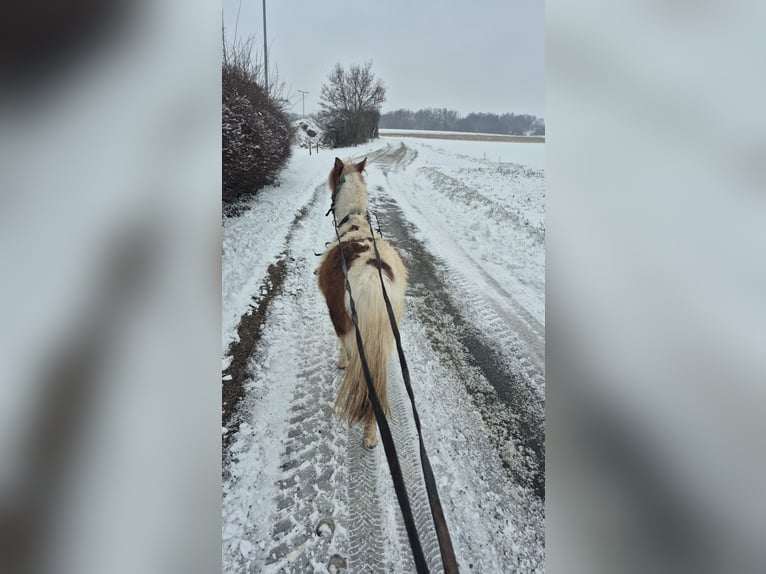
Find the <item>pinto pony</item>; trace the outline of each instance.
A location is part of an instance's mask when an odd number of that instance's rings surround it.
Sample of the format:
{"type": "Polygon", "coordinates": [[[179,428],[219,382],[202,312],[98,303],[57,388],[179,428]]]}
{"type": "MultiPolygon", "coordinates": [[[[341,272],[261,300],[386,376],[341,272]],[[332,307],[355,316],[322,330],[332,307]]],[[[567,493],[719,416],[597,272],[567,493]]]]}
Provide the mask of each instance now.
{"type": "MultiPolygon", "coordinates": [[[[387,397],[387,367],[394,342],[393,335],[383,296],[370,227],[367,219],[368,195],[363,173],[367,158],[358,163],[336,159],[328,180],[332,196],[332,202],[341,242],[336,239],[329,244],[323,255],[317,272],[319,286],[325,298],[334,329],[340,341],[340,352],[338,367],[346,370],[335,399],[335,411],[339,418],[349,423],[364,422],[364,446],[371,449],[377,445],[377,427],[356,343],[355,327],[351,319],[350,305],[341,262],[341,248],[348,270],[348,278],[355,303],[360,332],[374,387],[384,412],[388,416],[390,412],[387,397]]],[[[407,274],[405,265],[397,251],[377,233],[373,231],[380,256],[383,279],[398,325],[403,313],[407,274]]]]}

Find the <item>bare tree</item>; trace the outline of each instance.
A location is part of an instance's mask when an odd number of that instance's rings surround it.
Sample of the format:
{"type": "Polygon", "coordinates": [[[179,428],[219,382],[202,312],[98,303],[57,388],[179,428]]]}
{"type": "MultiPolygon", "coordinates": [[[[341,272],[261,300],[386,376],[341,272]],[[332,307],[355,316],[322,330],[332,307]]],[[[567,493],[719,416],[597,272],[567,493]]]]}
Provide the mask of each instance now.
{"type": "Polygon", "coordinates": [[[321,89],[319,120],[334,145],[345,145],[361,143],[377,136],[378,121],[380,117],[380,108],[385,99],[386,90],[383,82],[375,77],[371,70],[372,62],[368,61],[364,65],[350,64],[348,71],[339,63],[335,65],[321,89]]]}

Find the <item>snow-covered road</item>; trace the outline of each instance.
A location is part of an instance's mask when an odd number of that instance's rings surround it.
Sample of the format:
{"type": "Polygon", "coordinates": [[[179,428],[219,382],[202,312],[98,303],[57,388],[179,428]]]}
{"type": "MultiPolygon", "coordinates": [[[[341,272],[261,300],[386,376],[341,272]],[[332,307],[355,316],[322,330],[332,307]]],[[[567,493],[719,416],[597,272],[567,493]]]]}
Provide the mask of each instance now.
{"type": "MultiPolygon", "coordinates": [[[[224,421],[223,542],[224,572],[326,572],[345,563],[349,572],[414,572],[411,556],[382,447],[369,452],[362,447],[360,428],[349,429],[333,420],[331,406],[342,372],[336,369],[336,339],[314,275],[319,253],[332,235],[326,178],[335,156],[368,156],[367,180],[371,206],[386,237],[394,241],[407,259],[410,275],[402,335],[427,446],[461,572],[544,572],[544,179],[541,144],[443,142],[383,139],[364,147],[322,152],[316,157],[297,149],[280,186],[261,191],[251,211],[223,222],[223,296],[224,396],[237,403],[224,421]],[[242,391],[226,393],[226,385],[241,386],[242,391]],[[525,165],[513,163],[517,150],[525,165]],[[234,363],[248,366],[234,373],[234,363]]],[[[391,424],[425,552],[434,573],[442,569],[422,479],[412,417],[395,355],[389,366],[389,393],[393,411],[391,424]]]]}

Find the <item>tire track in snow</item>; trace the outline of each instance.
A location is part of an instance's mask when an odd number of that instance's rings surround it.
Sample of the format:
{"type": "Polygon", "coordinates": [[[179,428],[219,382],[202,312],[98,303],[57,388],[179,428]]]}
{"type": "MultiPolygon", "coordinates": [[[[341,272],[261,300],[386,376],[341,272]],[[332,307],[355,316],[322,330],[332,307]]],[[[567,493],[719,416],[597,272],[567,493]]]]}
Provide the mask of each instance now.
{"type": "MultiPolygon", "coordinates": [[[[467,186],[460,180],[443,173],[436,168],[428,166],[419,168],[419,172],[432,182],[438,190],[452,201],[471,206],[479,205],[487,208],[488,215],[498,222],[511,221],[514,227],[527,236],[530,241],[542,245],[545,241],[545,232],[544,227],[536,227],[525,222],[526,217],[520,212],[501,201],[483,194],[480,190],[467,186]]],[[[538,171],[519,166],[516,170],[520,175],[530,175],[538,171]]]]}
{"type": "MultiPolygon", "coordinates": [[[[403,341],[414,378],[415,394],[426,399],[420,408],[428,448],[461,570],[532,572],[544,572],[544,362],[540,367],[533,350],[538,342],[540,361],[544,360],[544,334],[534,327],[542,327],[531,320],[530,342],[519,337],[503,306],[499,308],[491,293],[476,292],[475,284],[433,256],[417,238],[419,232],[384,189],[370,186],[371,207],[380,213],[380,223],[386,236],[394,239],[408,258],[410,277],[403,328],[403,341]]],[[[400,170],[400,164],[387,165],[391,173],[400,170]]],[[[407,404],[406,421],[412,418],[407,404]]],[[[440,569],[437,545],[436,570],[440,569]]],[[[401,380],[392,388],[400,390],[401,380]]],[[[409,444],[415,447],[415,436],[409,444]]]]}
{"type": "MultiPolygon", "coordinates": [[[[470,185],[461,180],[448,176],[432,166],[419,167],[416,173],[430,181],[435,189],[452,203],[462,204],[467,212],[472,212],[477,205],[485,207],[482,218],[494,222],[497,227],[507,229],[507,240],[523,251],[525,247],[536,251],[544,247],[545,233],[544,223],[540,223],[538,227],[529,222],[526,215],[495,197],[491,197],[483,193],[480,186],[470,185]]],[[[495,311],[502,316],[513,329],[522,335],[529,348],[527,354],[536,361],[537,366],[544,374],[545,352],[544,326],[541,321],[534,317],[527,308],[517,302],[513,295],[490,274],[483,263],[483,256],[463,247],[460,243],[454,242],[451,247],[458,252],[463,260],[470,264],[470,274],[481,276],[489,293],[494,292],[495,298],[501,300],[503,305],[495,304],[495,311]]],[[[511,178],[528,177],[539,179],[541,172],[520,166],[516,166],[511,169],[500,168],[507,171],[504,176],[511,178]]],[[[476,172],[483,173],[484,168],[480,167],[469,170],[464,168],[461,172],[476,172]]],[[[535,291],[544,291],[544,284],[535,282],[535,291]]],[[[526,284],[532,278],[522,273],[521,281],[526,284]]],[[[469,294],[476,289],[468,289],[469,294]]]]}
{"type": "Polygon", "coordinates": [[[534,573],[544,571],[544,503],[532,491],[510,480],[496,449],[488,439],[491,433],[465,384],[471,377],[481,378],[481,374],[467,365],[455,366],[430,344],[430,327],[417,319],[423,300],[414,297],[410,302],[403,326],[402,337],[409,362],[423,426],[426,444],[461,571],[534,573]]]}
{"type": "MultiPolygon", "coordinates": [[[[231,431],[241,422],[242,414],[238,406],[244,395],[247,381],[252,375],[250,368],[250,361],[260,342],[263,328],[271,300],[282,292],[282,285],[285,275],[287,252],[286,248],[269,267],[256,295],[252,296],[248,311],[241,316],[237,326],[238,340],[231,343],[225,357],[230,359],[229,366],[222,371],[222,426],[228,430],[222,440],[224,466],[226,459],[226,455],[234,435],[231,431]]],[[[296,212],[285,239],[285,245],[289,244],[296,227],[307,215],[309,206],[315,204],[319,196],[319,191],[317,187],[309,204],[296,212]]]]}
{"type": "MultiPolygon", "coordinates": [[[[469,310],[471,321],[478,329],[482,338],[492,346],[508,369],[520,374],[531,386],[539,391],[540,399],[544,396],[545,375],[544,336],[533,327],[520,333],[514,327],[519,325],[518,320],[509,318],[509,313],[497,307],[492,300],[479,292],[473,283],[468,280],[463,273],[450,268],[437,260],[436,264],[442,276],[449,276],[452,292],[460,294],[460,305],[469,310]]],[[[526,325],[540,325],[535,322],[531,322],[526,325]]]]}
{"type": "Polygon", "coordinates": [[[240,413],[242,419],[251,421],[240,427],[224,478],[224,564],[231,570],[263,573],[321,571],[326,567],[332,554],[347,554],[346,515],[347,484],[345,456],[348,433],[332,416],[336,370],[333,363],[336,352],[334,339],[313,274],[317,262],[311,253],[300,253],[300,246],[311,245],[322,214],[320,205],[326,194],[325,185],[319,185],[311,201],[297,215],[285,240],[287,246],[280,259],[286,271],[278,294],[269,301],[263,339],[250,359],[253,381],[242,407],[252,411],[240,413]],[[316,532],[320,521],[330,518],[335,527],[316,532]],[[252,428],[257,428],[261,434],[252,437],[252,428]]]}
{"type": "Polygon", "coordinates": [[[485,421],[492,431],[492,438],[501,457],[510,470],[512,479],[521,485],[531,487],[541,499],[545,497],[545,468],[543,372],[529,360],[525,345],[480,293],[457,272],[435,258],[416,237],[416,229],[405,217],[393,198],[382,187],[370,197],[372,209],[381,214],[386,236],[393,237],[409,258],[410,278],[407,297],[424,303],[415,307],[417,319],[428,326],[432,345],[453,368],[465,373],[464,381],[475,399],[485,421]],[[462,304],[474,312],[467,317],[461,310],[462,304]],[[472,372],[477,370],[482,376],[478,377],[472,372]],[[452,297],[460,297],[460,305],[452,297]]]}
{"type": "Polygon", "coordinates": [[[390,142],[387,142],[385,147],[367,155],[368,161],[368,165],[374,163],[382,169],[385,176],[390,171],[396,171],[404,169],[416,159],[417,155],[417,151],[407,146],[402,142],[396,149],[390,142]]]}
{"type": "MultiPolygon", "coordinates": [[[[433,523],[422,471],[418,438],[410,403],[400,372],[398,359],[395,351],[389,366],[389,399],[391,410],[390,424],[418,533],[425,557],[431,573],[442,572],[441,556],[433,523]]],[[[395,514],[403,563],[393,571],[414,571],[415,568],[406,530],[401,513],[397,507],[395,514]]],[[[391,495],[395,496],[390,475],[383,478],[390,487],[391,495]]]]}
{"type": "Polygon", "coordinates": [[[334,553],[344,557],[348,552],[347,521],[347,468],[343,461],[347,455],[348,430],[334,419],[332,411],[337,374],[334,362],[337,351],[335,339],[324,311],[324,303],[318,290],[313,272],[318,261],[311,253],[300,253],[301,246],[317,243],[318,229],[323,222],[321,204],[326,194],[325,185],[317,186],[315,195],[287,237],[288,270],[284,288],[295,324],[285,345],[298,345],[297,383],[287,414],[286,439],[280,465],[281,476],[278,480],[277,512],[272,516],[271,542],[263,572],[280,572],[295,573],[325,569],[334,553]],[[317,530],[322,522],[326,527],[317,530]]]}
{"type": "MultiPolygon", "coordinates": [[[[388,382],[391,413],[389,423],[396,448],[422,548],[431,572],[442,572],[440,552],[432,521],[431,512],[423,479],[417,435],[410,405],[401,377],[397,359],[394,353],[389,364],[388,382]]],[[[389,469],[386,462],[380,459],[385,456],[379,447],[377,455],[379,461],[378,484],[382,499],[389,502],[382,508],[385,524],[395,527],[396,538],[388,527],[386,541],[389,558],[386,572],[411,572],[415,569],[406,529],[393,487],[389,469]]],[[[417,152],[403,144],[394,147],[388,142],[385,148],[367,155],[369,163],[375,162],[386,172],[390,169],[399,170],[412,163],[417,158],[417,152]]],[[[374,201],[371,195],[370,202],[372,207],[374,201]]]]}
{"type": "MultiPolygon", "coordinates": [[[[347,559],[347,572],[413,572],[411,553],[381,445],[372,451],[362,448],[361,427],[350,429],[336,421],[330,409],[342,372],[336,369],[337,345],[313,272],[319,260],[306,252],[309,245],[320,252],[333,231],[324,213],[329,200],[326,186],[321,184],[288,233],[284,255],[286,275],[281,293],[273,299],[266,323],[265,342],[257,348],[252,361],[256,373],[265,374],[269,385],[280,384],[281,377],[293,378],[286,392],[277,394],[282,411],[271,414],[267,403],[254,412],[275,424],[253,440],[254,447],[274,446],[272,455],[258,464],[270,466],[256,475],[271,482],[263,488],[258,482],[248,487],[271,498],[260,517],[247,508],[247,496],[242,496],[245,521],[264,523],[249,530],[256,557],[246,563],[225,559],[230,570],[264,573],[326,572],[330,558],[337,554],[347,559]],[[320,519],[332,518],[335,528],[331,536],[320,536],[314,531],[320,519]]],[[[508,383],[509,366],[460,315],[446,288],[443,269],[414,238],[415,230],[394,202],[384,205],[378,204],[387,236],[393,226],[411,261],[423,262],[422,269],[413,270],[404,322],[412,321],[416,331],[426,331],[436,356],[452,380],[478,385],[473,395],[489,428],[519,431],[519,421],[504,402],[488,382],[493,375],[508,383]],[[476,364],[487,360],[483,370],[476,364]]],[[[537,515],[512,517],[505,532],[498,529],[503,520],[481,516],[487,493],[461,476],[458,483],[465,493],[453,492],[443,481],[458,472],[439,452],[439,443],[427,443],[442,494],[477,500],[477,508],[464,509],[465,502],[453,502],[463,518],[461,524],[450,524],[462,570],[468,571],[471,560],[485,572],[504,565],[512,543],[526,547],[522,531],[537,537],[537,515]]],[[[389,366],[389,394],[393,416],[390,422],[426,557],[433,572],[441,571],[440,558],[422,478],[414,424],[395,356],[389,366]]],[[[516,514],[513,499],[495,475],[506,476],[498,461],[493,467],[477,466],[505,515],[516,514]]],[[[387,169],[395,170],[415,157],[411,149],[399,145],[387,169]]],[[[527,467],[520,463],[512,475],[519,484],[528,479],[527,467]]],[[[497,439],[498,445],[516,441],[516,436],[497,439]]],[[[371,203],[375,205],[375,190],[370,187],[371,203]]],[[[535,571],[525,566],[513,570],[535,571]]],[[[532,554],[539,549],[529,542],[532,554]]],[[[483,457],[493,449],[481,449],[483,457]]],[[[484,432],[480,422],[475,433],[484,432]]],[[[512,461],[524,460],[515,453],[512,461]]],[[[451,283],[449,289],[463,290],[451,283]]]]}
{"type": "Polygon", "coordinates": [[[383,524],[381,518],[381,501],[378,494],[377,471],[379,463],[379,454],[380,446],[373,450],[368,450],[363,446],[361,425],[350,430],[348,454],[349,458],[349,517],[350,541],[349,568],[351,572],[357,573],[368,572],[385,572],[385,545],[383,524]]]}
{"type": "MultiPolygon", "coordinates": [[[[287,439],[281,458],[282,477],[278,481],[277,513],[272,518],[272,545],[267,554],[266,564],[272,566],[272,570],[293,573],[311,571],[312,564],[327,564],[334,553],[347,554],[345,539],[338,527],[344,522],[347,478],[344,465],[339,463],[345,456],[348,432],[333,420],[334,375],[328,367],[328,358],[333,357],[334,345],[321,331],[315,330],[313,335],[307,334],[300,346],[298,382],[288,413],[287,439]],[[334,522],[336,531],[322,535],[317,532],[317,525],[329,519],[334,522]]],[[[303,294],[299,295],[303,301],[313,299],[303,294]]],[[[307,318],[307,314],[300,313],[299,317],[307,318]]]]}
{"type": "MultiPolygon", "coordinates": [[[[515,349],[509,354],[506,346],[498,346],[498,350],[514,357],[522,355],[533,362],[544,378],[545,366],[545,334],[544,325],[538,320],[486,271],[483,265],[458,242],[450,241],[448,235],[439,238],[450,242],[453,259],[460,262],[457,267],[451,267],[429,252],[435,264],[445,276],[459,283],[455,292],[461,292],[460,304],[469,308],[470,313],[483,315],[486,319],[488,311],[492,310],[491,323],[500,328],[487,330],[482,322],[474,321],[475,325],[485,330],[488,340],[495,341],[498,336],[515,341],[514,347],[526,347],[520,351],[515,349]],[[478,281],[467,281],[466,274],[482,278],[478,281]]],[[[398,202],[386,195],[378,201],[383,208],[390,203],[394,210],[394,214],[404,220],[403,209],[398,202]]],[[[420,236],[429,230],[419,231],[417,224],[407,221],[408,229],[413,236],[420,236]]],[[[387,175],[386,180],[390,189],[396,190],[399,184],[392,184],[387,175]]],[[[426,216],[416,205],[409,206],[421,215],[426,216]]],[[[378,191],[385,192],[383,188],[378,185],[378,191]]],[[[399,200],[407,201],[403,194],[399,200]]]]}
{"type": "Polygon", "coordinates": [[[283,290],[285,295],[279,303],[291,306],[288,316],[301,318],[300,322],[290,329],[299,348],[296,386],[287,415],[286,441],[280,457],[280,474],[276,484],[278,494],[275,513],[271,517],[271,540],[263,566],[255,571],[266,573],[277,572],[294,573],[325,570],[334,555],[346,558],[349,572],[384,572],[387,555],[378,485],[379,449],[370,452],[362,446],[361,427],[349,429],[334,418],[332,406],[337,385],[343,372],[336,368],[337,342],[326,314],[326,307],[313,274],[318,261],[312,255],[294,256],[300,245],[322,244],[329,228],[319,199],[326,196],[326,187],[320,186],[314,199],[288,237],[286,256],[289,263],[283,290]],[[328,519],[332,520],[334,532],[324,536],[317,534],[317,525],[328,519]]]}
{"type": "MultiPolygon", "coordinates": [[[[413,570],[412,556],[382,446],[371,451],[363,447],[361,425],[349,430],[335,422],[331,407],[337,385],[343,373],[335,368],[337,342],[330,329],[314,329],[301,346],[299,380],[290,411],[288,438],[282,458],[283,477],[277,482],[280,491],[265,572],[303,572],[318,565],[326,565],[330,556],[336,554],[347,557],[349,572],[400,572],[413,570]],[[312,529],[322,518],[333,518],[337,531],[328,545],[312,529]],[[333,460],[322,440],[330,441],[337,456],[333,460]],[[335,432],[330,436],[322,432],[323,426],[335,427],[335,432]],[[314,492],[306,489],[306,484],[315,484],[314,492]]],[[[430,509],[423,483],[414,425],[401,378],[396,370],[391,373],[392,418],[390,424],[399,455],[423,548],[433,572],[441,571],[439,550],[431,520],[430,509]]],[[[303,269],[300,298],[292,315],[304,317],[308,323],[327,323],[325,304],[318,290],[312,272],[317,263],[301,257],[294,261],[296,269],[303,269]]],[[[313,238],[323,238],[328,227],[322,210],[312,203],[307,221],[296,228],[296,244],[305,244],[313,238]]],[[[285,293],[296,291],[291,285],[296,278],[291,268],[285,283],[285,293]]]]}

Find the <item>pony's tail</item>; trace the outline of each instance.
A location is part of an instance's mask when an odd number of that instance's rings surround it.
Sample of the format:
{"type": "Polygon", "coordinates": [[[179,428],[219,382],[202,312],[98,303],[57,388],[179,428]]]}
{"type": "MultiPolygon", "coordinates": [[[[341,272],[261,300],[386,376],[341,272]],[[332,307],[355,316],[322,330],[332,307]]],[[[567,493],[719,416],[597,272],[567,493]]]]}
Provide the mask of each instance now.
{"type": "MultiPolygon", "coordinates": [[[[386,417],[390,414],[387,396],[387,371],[388,361],[393,347],[394,339],[377,276],[370,273],[354,286],[354,297],[365,354],[375,390],[386,417]]],[[[344,337],[343,344],[349,355],[349,363],[342,381],[338,389],[335,405],[337,416],[342,420],[347,420],[350,425],[360,421],[367,422],[375,418],[370,400],[356,341],[355,329],[353,328],[344,337]]]]}

